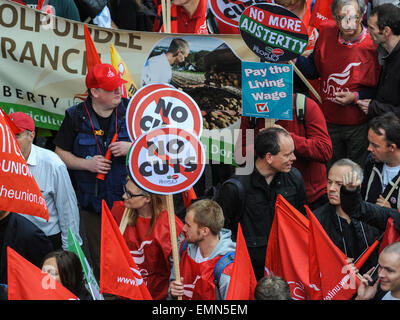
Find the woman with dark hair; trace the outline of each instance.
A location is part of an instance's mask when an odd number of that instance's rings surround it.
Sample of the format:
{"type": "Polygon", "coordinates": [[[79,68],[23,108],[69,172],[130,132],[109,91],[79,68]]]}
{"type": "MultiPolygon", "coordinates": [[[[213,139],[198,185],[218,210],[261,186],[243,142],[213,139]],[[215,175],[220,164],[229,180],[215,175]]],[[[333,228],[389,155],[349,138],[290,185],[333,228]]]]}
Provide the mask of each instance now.
{"type": "MultiPolygon", "coordinates": [[[[168,294],[169,280],[172,263],[172,259],[171,255],[172,247],[170,237],[169,224],[167,208],[166,195],[152,194],[138,187],[133,180],[128,177],[123,196],[124,201],[119,201],[115,202],[111,211],[117,222],[120,226],[121,231],[132,256],[142,276],[153,299],[158,300],[166,299],[168,294]],[[128,219],[126,227],[123,231],[123,226],[126,215],[128,219]],[[123,212],[127,213],[123,219],[123,212]]],[[[183,223],[175,216],[176,231],[177,237],[184,238],[181,234],[183,223]]]]}
{"type": "Polygon", "coordinates": [[[69,290],[81,300],[92,300],[91,296],[84,284],[84,276],[82,267],[78,256],[74,253],[70,251],[57,250],[51,252],[44,257],[42,265],[42,270],[48,273],[53,277],[66,288],[69,290]]]}

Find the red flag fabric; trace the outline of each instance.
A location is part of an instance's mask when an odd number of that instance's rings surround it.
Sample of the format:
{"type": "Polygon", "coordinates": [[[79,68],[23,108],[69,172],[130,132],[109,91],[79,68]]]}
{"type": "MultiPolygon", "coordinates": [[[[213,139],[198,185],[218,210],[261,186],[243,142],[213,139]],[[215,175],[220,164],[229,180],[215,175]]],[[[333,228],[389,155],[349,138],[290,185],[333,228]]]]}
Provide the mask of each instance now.
{"type": "Polygon", "coordinates": [[[320,28],[322,24],[328,20],[332,20],[333,19],[331,9],[331,5],[333,1],[334,0],[316,0],[313,9],[310,20],[310,25],[313,26],[318,29],[320,28]]]}
{"type": "Polygon", "coordinates": [[[193,187],[188,190],[184,191],[183,191],[182,195],[183,197],[184,205],[186,209],[189,207],[193,200],[197,199],[197,196],[193,188],[193,187]]]}
{"type": "Polygon", "coordinates": [[[356,292],[359,285],[359,279],[355,274],[352,268],[349,267],[346,261],[346,257],[340,249],[336,247],[312,212],[306,206],[307,214],[309,221],[309,255],[310,289],[310,296],[311,300],[349,300],[356,292]]]}
{"type": "Polygon", "coordinates": [[[86,52],[87,68],[88,72],[94,65],[102,63],[99,56],[92,39],[88,28],[86,24],[84,24],[84,32],[85,40],[86,52]]]}
{"type": "Polygon", "coordinates": [[[280,195],[278,195],[275,207],[275,215],[268,242],[265,266],[265,277],[272,274],[281,277],[287,281],[290,287],[292,299],[299,300],[307,300],[309,296],[308,246],[308,219],[304,216],[280,195]]]}
{"type": "Polygon", "coordinates": [[[385,232],[379,249],[379,253],[388,245],[394,242],[399,241],[400,241],[400,232],[396,229],[394,225],[394,221],[392,217],[390,217],[387,222],[385,232]]]}
{"type": "Polygon", "coordinates": [[[12,130],[8,124],[10,120],[0,107],[0,210],[13,212],[37,216],[43,218],[48,222],[49,216],[46,202],[27,164],[23,156],[18,142],[12,130]]]}
{"type": "Polygon", "coordinates": [[[44,2],[44,0],[38,0],[36,10],[40,10],[39,11],[42,9],[44,2]]]}
{"type": "Polygon", "coordinates": [[[229,287],[226,296],[226,300],[254,300],[254,292],[257,282],[253,269],[245,240],[243,236],[242,229],[239,222],[238,228],[235,254],[229,287]]]}
{"type": "Polygon", "coordinates": [[[108,293],[135,300],[153,300],[134,261],[115,221],[105,201],[103,199],[102,204],[101,239],[100,274],[100,293],[108,293]]]}
{"type": "Polygon", "coordinates": [[[40,269],[24,258],[11,248],[7,246],[8,278],[8,300],[77,300],[78,298],[50,275],[40,269]]]}

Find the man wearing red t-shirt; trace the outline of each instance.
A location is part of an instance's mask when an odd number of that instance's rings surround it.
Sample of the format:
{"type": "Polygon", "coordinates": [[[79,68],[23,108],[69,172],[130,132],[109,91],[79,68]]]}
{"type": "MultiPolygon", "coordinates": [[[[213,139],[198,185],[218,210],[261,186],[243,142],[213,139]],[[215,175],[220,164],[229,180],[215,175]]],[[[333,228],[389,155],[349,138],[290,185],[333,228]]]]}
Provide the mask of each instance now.
{"type": "MultiPolygon", "coordinates": [[[[207,27],[206,18],[207,0],[173,0],[171,7],[171,33],[205,34],[209,34],[207,27]]],[[[157,16],[154,23],[153,30],[155,32],[164,32],[164,25],[162,19],[162,7],[160,4],[157,9],[157,16]]]]}
{"type": "Polygon", "coordinates": [[[366,159],[368,143],[367,136],[368,129],[367,117],[356,104],[358,99],[363,99],[373,96],[378,82],[380,70],[377,55],[376,48],[366,30],[361,23],[365,8],[364,0],[354,0],[350,2],[340,0],[334,2],[332,13],[336,21],[330,21],[322,25],[317,43],[313,52],[308,58],[302,57],[297,58],[296,64],[306,77],[314,79],[320,77],[320,92],[322,100],[321,108],[324,114],[333,146],[333,156],[330,163],[343,158],[349,158],[363,167],[366,159]]]}

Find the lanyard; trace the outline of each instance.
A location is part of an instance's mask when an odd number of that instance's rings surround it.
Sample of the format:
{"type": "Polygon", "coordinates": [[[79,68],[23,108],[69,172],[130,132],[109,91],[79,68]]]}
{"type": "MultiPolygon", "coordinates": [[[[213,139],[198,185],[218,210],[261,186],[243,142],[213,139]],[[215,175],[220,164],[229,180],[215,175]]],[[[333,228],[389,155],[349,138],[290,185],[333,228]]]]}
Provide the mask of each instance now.
{"type": "MultiPolygon", "coordinates": [[[[346,243],[343,233],[343,230],[341,222],[339,215],[337,215],[340,231],[341,232],[342,242],[343,244],[346,257],[348,257],[348,255],[346,243]]],[[[365,243],[367,249],[369,246],[366,237],[363,225],[360,221],[360,224],[362,231],[365,243]]]]}
{"type": "MultiPolygon", "coordinates": [[[[84,103],[85,108],[89,118],[91,125],[93,134],[96,141],[97,146],[101,155],[103,155],[103,153],[100,147],[97,137],[96,131],[93,124],[89,111],[86,105],[86,103],[84,103]]],[[[118,109],[118,105],[116,108],[115,125],[115,132],[116,134],[118,130],[116,129],[118,128],[117,123],[118,109]]]]}

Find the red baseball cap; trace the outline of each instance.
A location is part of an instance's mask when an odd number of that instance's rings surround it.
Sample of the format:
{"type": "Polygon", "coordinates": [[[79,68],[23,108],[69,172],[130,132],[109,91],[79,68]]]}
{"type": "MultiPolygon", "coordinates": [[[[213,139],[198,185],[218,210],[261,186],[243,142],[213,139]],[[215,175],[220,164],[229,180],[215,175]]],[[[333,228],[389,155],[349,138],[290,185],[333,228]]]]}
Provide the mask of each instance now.
{"type": "Polygon", "coordinates": [[[23,112],[17,112],[9,114],[9,117],[13,123],[17,126],[19,130],[18,132],[14,132],[14,134],[18,134],[26,130],[33,131],[35,131],[35,125],[34,121],[31,116],[23,112]]]}
{"type": "Polygon", "coordinates": [[[114,67],[110,64],[97,64],[91,68],[86,77],[86,85],[88,89],[93,88],[100,88],[108,91],[112,91],[121,85],[128,82],[119,76],[114,67]]]}

